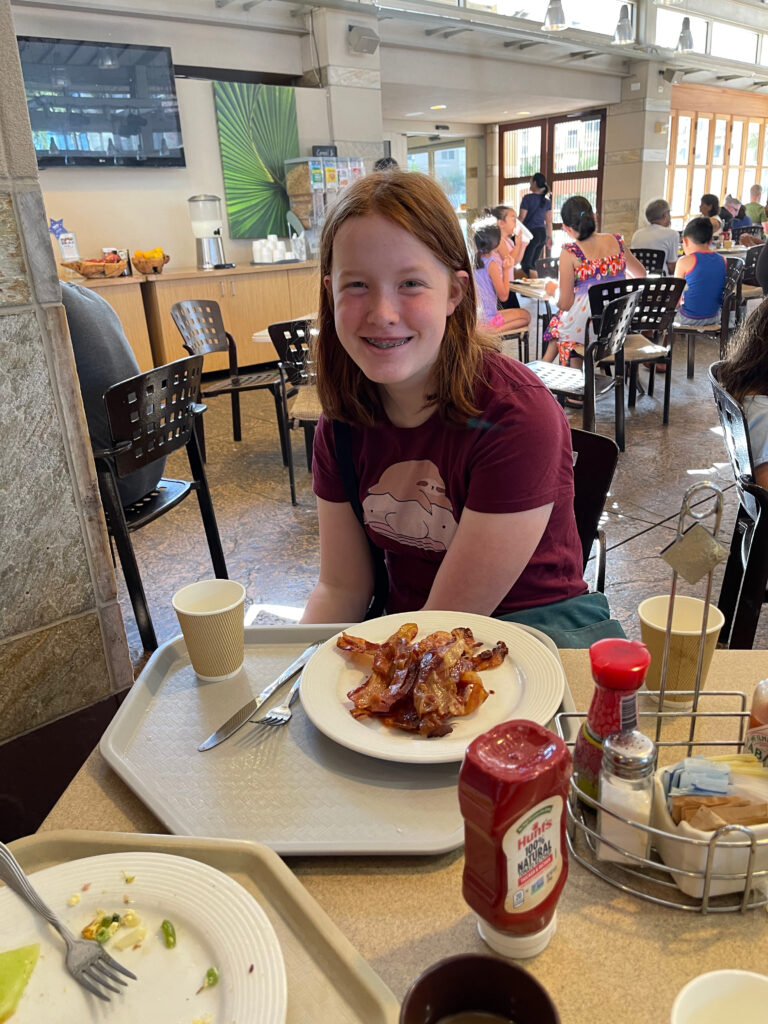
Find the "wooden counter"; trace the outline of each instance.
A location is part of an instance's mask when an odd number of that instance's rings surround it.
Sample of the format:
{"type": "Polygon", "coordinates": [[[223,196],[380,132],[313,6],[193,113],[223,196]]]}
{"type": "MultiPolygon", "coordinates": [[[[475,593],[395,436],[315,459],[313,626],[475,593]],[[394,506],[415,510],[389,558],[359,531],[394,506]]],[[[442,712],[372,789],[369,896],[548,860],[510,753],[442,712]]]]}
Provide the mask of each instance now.
{"type": "Polygon", "coordinates": [[[101,278],[79,278],[74,282],[98,292],[112,307],[117,314],[142,372],[152,369],[155,364],[152,352],[144,307],[141,284],[143,277],[131,277],[101,278]]]}
{"type": "MultiPolygon", "coordinates": [[[[296,318],[317,307],[319,284],[318,264],[315,260],[301,263],[236,267],[228,270],[201,271],[194,268],[166,270],[161,274],[141,278],[148,330],[156,366],[187,356],[179,332],[169,312],[174,303],[187,299],[214,301],[220,305],[225,326],[235,339],[240,366],[276,360],[278,356],[270,342],[252,341],[252,335],[265,329],[271,323],[296,318]]],[[[228,365],[226,353],[205,357],[204,371],[227,369],[228,365]]]]}
{"type": "MultiPolygon", "coordinates": [[[[764,939],[768,922],[765,908],[749,912],[705,915],[658,907],[615,889],[573,862],[559,906],[557,931],[545,952],[523,963],[549,991],[565,1024],[666,1024],[676,992],[692,977],[706,971],[732,966],[765,973],[764,939]]],[[[462,851],[436,857],[386,857],[288,858],[289,865],[317,901],[400,999],[411,981],[432,962],[458,952],[489,952],[477,935],[475,920],[461,895],[462,851]]],[[[114,774],[96,750],[41,826],[45,829],[89,829],[135,832],[164,832],[162,824],[114,774]]],[[[766,652],[717,651],[707,681],[707,689],[752,688],[766,673],[766,652]]],[[[562,659],[577,708],[586,710],[593,690],[586,651],[562,651],[562,659]]]]}

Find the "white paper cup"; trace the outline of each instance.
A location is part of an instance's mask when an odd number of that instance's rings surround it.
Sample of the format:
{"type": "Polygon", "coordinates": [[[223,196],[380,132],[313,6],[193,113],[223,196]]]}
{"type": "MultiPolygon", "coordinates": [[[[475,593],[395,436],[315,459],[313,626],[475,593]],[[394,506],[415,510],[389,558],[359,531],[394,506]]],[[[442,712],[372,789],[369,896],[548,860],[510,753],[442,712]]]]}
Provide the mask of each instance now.
{"type": "Polygon", "coordinates": [[[748,971],[734,969],[714,971],[697,976],[680,991],[673,1005],[670,1020],[671,1024],[723,1024],[728,1021],[739,1022],[763,1022],[768,1014],[768,976],[748,971]]]}
{"type": "MultiPolygon", "coordinates": [[[[694,690],[699,649],[704,602],[696,598],[678,595],[675,599],[665,690],[665,701],[678,707],[692,703],[691,695],[680,695],[677,691],[694,690]]],[[[639,605],[638,612],[641,624],[641,637],[651,653],[651,662],[645,681],[648,691],[659,693],[669,601],[668,594],[647,599],[639,605]]],[[[700,686],[704,686],[724,617],[718,608],[710,603],[708,611],[707,628],[700,686]]]]}
{"type": "Polygon", "coordinates": [[[245,589],[239,582],[225,579],[215,579],[197,582],[184,587],[173,596],[172,602],[179,621],[193,668],[200,679],[206,681],[218,681],[235,675],[242,666],[244,658],[244,611],[245,589]]]}

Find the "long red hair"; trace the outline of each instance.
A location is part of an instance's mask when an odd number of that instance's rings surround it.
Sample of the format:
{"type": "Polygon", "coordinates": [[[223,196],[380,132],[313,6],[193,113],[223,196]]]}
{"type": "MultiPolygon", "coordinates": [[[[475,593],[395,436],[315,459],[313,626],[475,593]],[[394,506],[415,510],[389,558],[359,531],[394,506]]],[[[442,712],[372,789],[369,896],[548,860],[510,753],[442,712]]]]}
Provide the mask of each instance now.
{"type": "Polygon", "coordinates": [[[447,420],[460,421],[478,415],[475,394],[485,350],[496,348],[494,342],[477,330],[476,296],[471,262],[457,217],[440,186],[430,177],[414,172],[390,171],[364,177],[346,188],[328,213],[322,233],[320,246],[321,280],[317,335],[312,346],[319,397],[325,416],[358,426],[371,426],[384,417],[378,386],[369,380],[345,351],[336,333],[332,295],[322,282],[332,269],[334,239],[342,224],[350,218],[377,214],[400,226],[428,247],[435,257],[453,273],[464,270],[468,276],[462,299],[448,318],[434,373],[434,389],[429,399],[447,420]]]}

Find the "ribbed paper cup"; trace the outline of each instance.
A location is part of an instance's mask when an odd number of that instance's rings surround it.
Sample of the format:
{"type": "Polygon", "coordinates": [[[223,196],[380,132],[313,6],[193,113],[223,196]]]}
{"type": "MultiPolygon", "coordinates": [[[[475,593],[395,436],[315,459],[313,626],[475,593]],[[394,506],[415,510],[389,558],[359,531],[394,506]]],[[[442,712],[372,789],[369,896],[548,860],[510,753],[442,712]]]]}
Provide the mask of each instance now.
{"type": "Polygon", "coordinates": [[[205,681],[215,681],[228,678],[236,674],[242,666],[244,658],[244,611],[245,589],[240,583],[223,578],[197,582],[184,587],[173,596],[172,602],[179,621],[193,668],[199,678],[205,681]]]}
{"type": "MultiPolygon", "coordinates": [[[[692,696],[677,691],[694,691],[705,603],[701,599],[685,596],[676,596],[674,607],[664,700],[678,706],[692,703],[692,696]]],[[[668,594],[646,599],[638,607],[642,639],[651,654],[651,662],[645,681],[648,690],[658,693],[660,686],[669,599],[668,594]]],[[[722,613],[716,606],[709,604],[701,680],[703,689],[724,618],[722,613]]]]}

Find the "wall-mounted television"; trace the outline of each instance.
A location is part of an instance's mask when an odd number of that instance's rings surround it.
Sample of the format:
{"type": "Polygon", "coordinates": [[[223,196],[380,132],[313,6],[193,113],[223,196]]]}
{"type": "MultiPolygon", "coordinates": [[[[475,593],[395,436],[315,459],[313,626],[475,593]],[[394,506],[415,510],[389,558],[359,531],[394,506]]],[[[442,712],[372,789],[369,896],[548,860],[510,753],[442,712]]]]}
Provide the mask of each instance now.
{"type": "Polygon", "coordinates": [[[184,154],[171,53],[168,47],[17,36],[38,168],[102,166],[139,167],[185,166],[184,154]]]}

